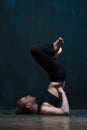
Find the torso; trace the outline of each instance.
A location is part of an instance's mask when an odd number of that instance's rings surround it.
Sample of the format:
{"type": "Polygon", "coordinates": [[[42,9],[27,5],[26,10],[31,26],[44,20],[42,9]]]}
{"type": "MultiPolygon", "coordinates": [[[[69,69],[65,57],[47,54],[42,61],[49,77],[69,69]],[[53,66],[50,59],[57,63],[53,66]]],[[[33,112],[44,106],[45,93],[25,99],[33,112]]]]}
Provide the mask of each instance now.
{"type": "MultiPolygon", "coordinates": [[[[63,85],[64,82],[50,82],[49,86],[48,87],[47,91],[56,97],[59,98],[60,95],[59,94],[57,88],[63,85]]],[[[54,108],[54,106],[46,102],[43,102],[42,105],[52,107],[53,106],[54,108]]]]}

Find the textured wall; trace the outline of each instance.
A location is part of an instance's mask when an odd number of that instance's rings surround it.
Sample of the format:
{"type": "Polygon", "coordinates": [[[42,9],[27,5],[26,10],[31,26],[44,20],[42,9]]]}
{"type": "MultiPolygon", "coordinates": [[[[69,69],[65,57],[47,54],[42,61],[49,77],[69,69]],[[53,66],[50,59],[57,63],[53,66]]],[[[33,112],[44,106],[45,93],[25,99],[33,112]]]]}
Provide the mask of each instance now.
{"type": "Polygon", "coordinates": [[[16,104],[18,98],[29,93],[29,94],[37,96],[38,100],[42,92],[46,89],[49,82],[46,72],[35,62],[31,56],[29,51],[32,44],[39,44],[50,43],[56,40],[60,36],[64,37],[65,43],[63,48],[63,52],[59,60],[61,62],[65,65],[67,70],[66,87],[65,89],[67,93],[69,100],[71,108],[87,108],[87,51],[87,37],[86,39],[87,31],[87,0],[80,1],[82,0],[41,0],[13,0],[1,0],[0,3],[0,109],[10,109],[15,108],[16,104]]]}

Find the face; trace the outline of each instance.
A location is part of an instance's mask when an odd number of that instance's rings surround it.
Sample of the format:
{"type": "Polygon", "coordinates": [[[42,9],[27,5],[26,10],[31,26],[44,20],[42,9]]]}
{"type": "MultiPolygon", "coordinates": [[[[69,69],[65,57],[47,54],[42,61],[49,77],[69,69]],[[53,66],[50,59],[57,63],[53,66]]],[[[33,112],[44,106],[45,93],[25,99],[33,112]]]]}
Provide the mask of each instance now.
{"type": "Polygon", "coordinates": [[[32,104],[36,102],[36,98],[32,96],[28,95],[29,96],[22,97],[21,100],[24,104],[31,103],[32,104]]]}

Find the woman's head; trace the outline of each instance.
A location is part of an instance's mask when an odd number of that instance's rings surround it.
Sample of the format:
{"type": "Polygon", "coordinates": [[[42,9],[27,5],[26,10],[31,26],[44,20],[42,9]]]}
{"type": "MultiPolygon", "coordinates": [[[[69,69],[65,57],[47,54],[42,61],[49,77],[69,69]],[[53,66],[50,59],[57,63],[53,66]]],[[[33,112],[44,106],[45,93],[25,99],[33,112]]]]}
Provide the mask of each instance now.
{"type": "Polygon", "coordinates": [[[36,103],[36,98],[29,95],[24,97],[23,97],[19,99],[17,105],[16,110],[16,114],[28,114],[32,113],[32,109],[31,111],[32,105],[36,103]]]}

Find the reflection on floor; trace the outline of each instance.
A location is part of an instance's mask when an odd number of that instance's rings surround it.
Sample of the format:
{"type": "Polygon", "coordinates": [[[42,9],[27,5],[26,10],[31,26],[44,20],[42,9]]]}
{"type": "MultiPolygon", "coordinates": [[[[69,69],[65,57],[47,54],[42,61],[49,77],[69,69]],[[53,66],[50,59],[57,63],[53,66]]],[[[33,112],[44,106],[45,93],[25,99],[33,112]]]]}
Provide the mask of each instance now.
{"type": "Polygon", "coordinates": [[[86,109],[85,111],[80,110],[80,111],[75,110],[77,111],[71,111],[71,112],[70,116],[66,116],[44,115],[17,115],[10,113],[12,114],[2,114],[1,112],[0,117],[0,130],[10,130],[8,129],[17,130],[87,130],[87,113],[86,109]]]}

